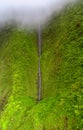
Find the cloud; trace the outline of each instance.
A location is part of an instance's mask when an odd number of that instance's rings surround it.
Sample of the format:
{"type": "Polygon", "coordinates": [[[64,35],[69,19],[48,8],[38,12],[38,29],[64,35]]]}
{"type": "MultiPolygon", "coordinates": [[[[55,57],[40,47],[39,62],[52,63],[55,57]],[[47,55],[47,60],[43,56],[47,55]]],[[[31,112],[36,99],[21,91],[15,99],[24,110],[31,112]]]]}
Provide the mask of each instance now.
{"type": "Polygon", "coordinates": [[[74,2],[77,0],[3,0],[1,1],[0,2],[0,24],[1,26],[6,24],[9,23],[15,22],[16,23],[18,27],[24,27],[28,26],[29,27],[33,27],[33,28],[38,26],[38,24],[43,24],[51,17],[54,12],[56,12],[56,13],[62,10],[68,3],[74,2]]]}

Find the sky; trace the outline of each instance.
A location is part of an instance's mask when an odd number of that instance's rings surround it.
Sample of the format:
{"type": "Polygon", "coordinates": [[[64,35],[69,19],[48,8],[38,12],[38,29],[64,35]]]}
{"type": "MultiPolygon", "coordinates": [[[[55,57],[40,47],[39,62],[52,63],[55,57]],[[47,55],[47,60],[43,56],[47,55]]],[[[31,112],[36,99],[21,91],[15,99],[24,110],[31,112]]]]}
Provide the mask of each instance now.
{"type": "Polygon", "coordinates": [[[16,23],[18,27],[27,27],[25,26],[33,27],[33,28],[38,26],[39,24],[41,25],[48,21],[51,17],[53,13],[57,13],[60,12],[67,4],[77,1],[75,0],[0,0],[0,26],[5,25],[5,24],[14,22],[16,23]]]}

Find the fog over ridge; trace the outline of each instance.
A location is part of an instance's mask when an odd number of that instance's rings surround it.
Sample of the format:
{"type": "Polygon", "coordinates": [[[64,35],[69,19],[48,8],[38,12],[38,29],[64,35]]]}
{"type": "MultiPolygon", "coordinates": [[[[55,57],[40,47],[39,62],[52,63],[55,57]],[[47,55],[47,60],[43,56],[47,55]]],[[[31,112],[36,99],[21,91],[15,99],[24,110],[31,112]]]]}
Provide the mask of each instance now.
{"type": "Polygon", "coordinates": [[[4,0],[0,1],[0,24],[1,26],[6,24],[7,23],[12,23],[10,22],[15,21],[19,28],[20,27],[27,27],[25,26],[33,27],[33,28],[38,26],[38,24],[42,24],[41,25],[47,21],[51,17],[54,12],[56,13],[61,11],[67,4],[78,1],[76,0],[4,0]]]}

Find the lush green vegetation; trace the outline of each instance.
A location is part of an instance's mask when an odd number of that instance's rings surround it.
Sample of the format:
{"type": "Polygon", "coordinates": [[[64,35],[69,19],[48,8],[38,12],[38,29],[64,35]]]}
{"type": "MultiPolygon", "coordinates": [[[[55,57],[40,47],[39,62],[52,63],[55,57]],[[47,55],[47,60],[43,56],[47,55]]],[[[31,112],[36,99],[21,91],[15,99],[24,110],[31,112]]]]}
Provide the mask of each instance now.
{"type": "Polygon", "coordinates": [[[10,29],[8,28],[0,32],[0,130],[82,130],[83,118],[82,112],[83,108],[82,100],[83,98],[82,94],[83,90],[83,75],[82,77],[83,69],[83,51],[82,53],[83,45],[83,3],[81,0],[77,5],[73,5],[67,8],[60,14],[49,24],[47,26],[43,31],[43,37],[42,54],[41,58],[42,78],[42,100],[38,103],[36,102],[37,96],[37,82],[38,64],[37,43],[35,32],[28,32],[20,30],[10,29]]]}
{"type": "MultiPolygon", "coordinates": [[[[0,101],[1,109],[5,110],[4,111],[2,115],[3,115],[3,117],[1,121],[2,127],[5,130],[7,125],[7,128],[8,130],[10,125],[10,129],[14,129],[18,125],[19,121],[26,110],[26,109],[30,109],[34,104],[35,106],[35,100],[37,97],[36,81],[37,79],[37,68],[38,70],[37,63],[37,47],[35,35],[31,33],[28,33],[22,32],[18,30],[12,30],[11,33],[10,37],[7,42],[7,40],[1,45],[0,54],[0,87],[0,101]],[[4,109],[5,101],[7,104],[4,109]],[[15,126],[15,127],[13,125],[14,124],[15,126]],[[5,100],[6,98],[6,101],[5,100]],[[14,122],[13,121],[14,119],[14,122]]],[[[4,33],[4,37],[6,36],[4,33]]],[[[7,29],[8,30],[10,31],[11,30],[7,29]]]]}

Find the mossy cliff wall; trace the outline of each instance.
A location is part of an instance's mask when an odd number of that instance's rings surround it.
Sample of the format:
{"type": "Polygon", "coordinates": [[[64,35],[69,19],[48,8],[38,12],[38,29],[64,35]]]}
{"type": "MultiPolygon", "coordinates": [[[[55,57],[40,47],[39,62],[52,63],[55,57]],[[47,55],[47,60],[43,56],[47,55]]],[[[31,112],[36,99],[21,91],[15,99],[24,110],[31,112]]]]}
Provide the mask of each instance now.
{"type": "Polygon", "coordinates": [[[75,5],[68,7],[60,14],[51,21],[44,29],[42,33],[42,38],[43,42],[42,49],[41,63],[42,75],[42,99],[38,104],[36,100],[37,99],[38,69],[38,55],[37,38],[37,34],[34,32],[28,32],[20,30],[14,29],[4,28],[6,29],[1,30],[0,35],[0,130],[82,130],[82,122],[83,124],[82,116],[82,112],[83,106],[82,102],[83,96],[82,98],[83,86],[83,75],[82,77],[83,69],[83,2],[82,0],[75,5]]]}

